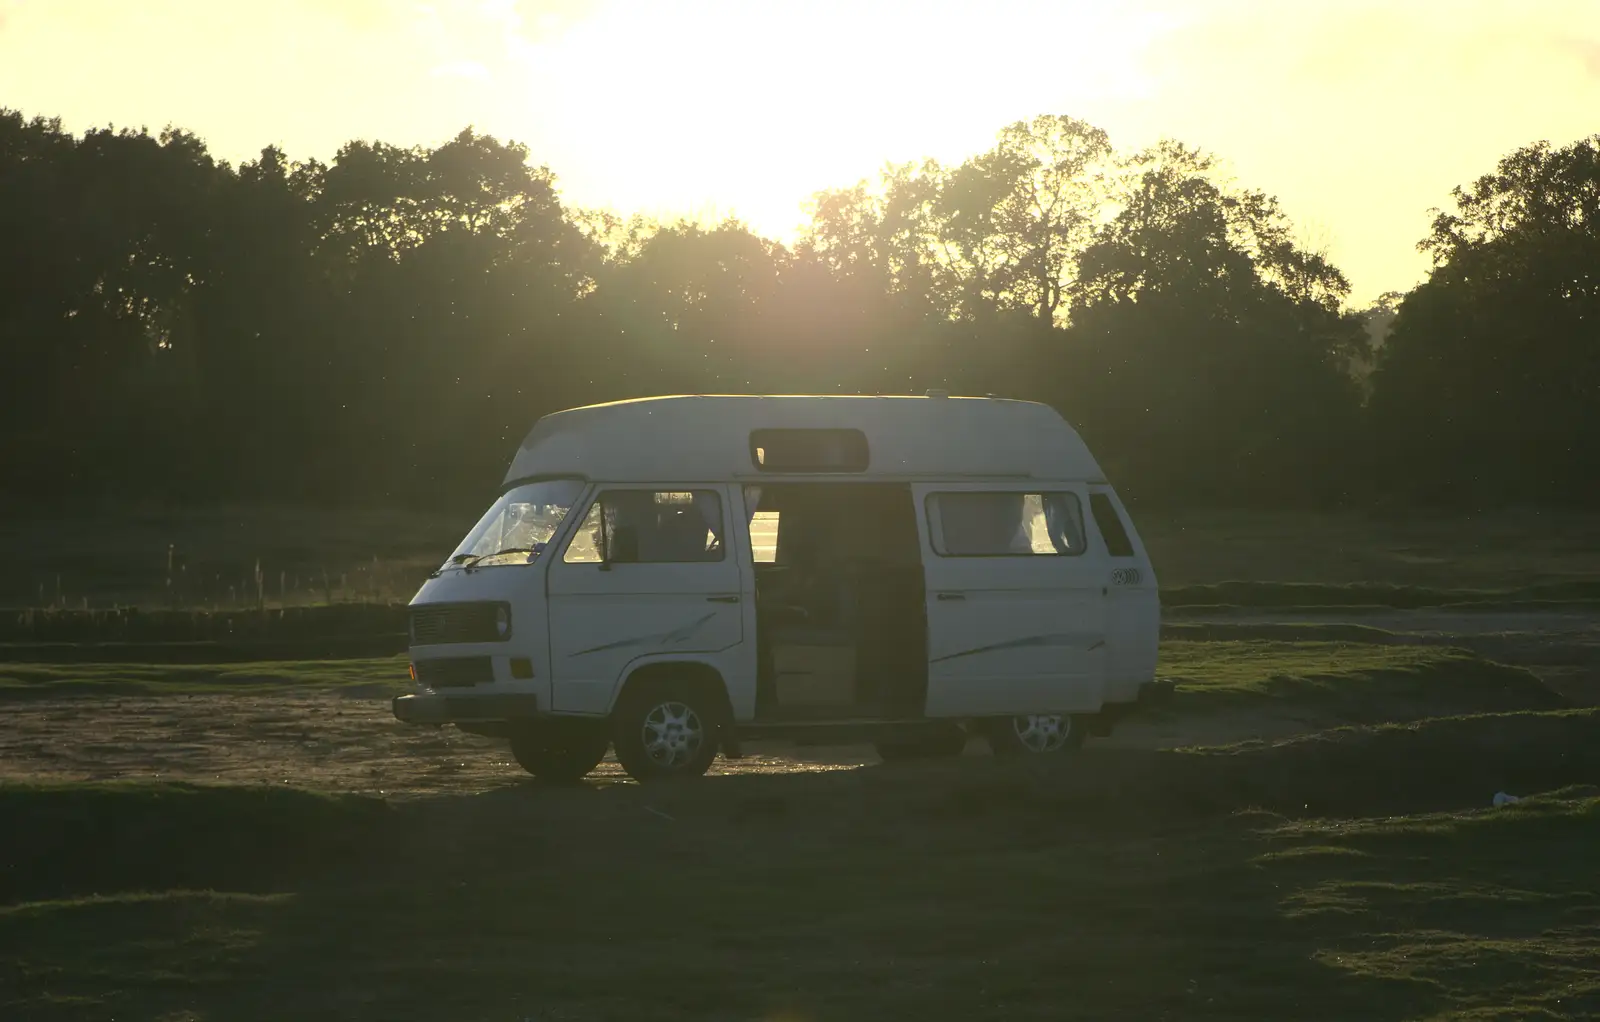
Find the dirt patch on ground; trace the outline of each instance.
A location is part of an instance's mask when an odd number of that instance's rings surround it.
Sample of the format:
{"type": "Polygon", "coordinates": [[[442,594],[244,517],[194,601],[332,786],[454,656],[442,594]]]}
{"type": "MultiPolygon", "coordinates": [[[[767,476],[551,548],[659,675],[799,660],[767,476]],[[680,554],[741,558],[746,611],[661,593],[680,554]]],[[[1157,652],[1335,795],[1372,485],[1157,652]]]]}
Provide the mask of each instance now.
{"type": "MultiPolygon", "coordinates": [[[[284,785],[320,791],[379,794],[390,797],[475,793],[531,781],[510,756],[506,742],[465,733],[453,727],[422,728],[395,721],[386,693],[344,690],[272,694],[224,694],[28,700],[5,705],[6,727],[0,730],[0,781],[149,781],[284,785]]],[[[1284,738],[1324,729],[1333,723],[1313,709],[1279,702],[1196,716],[1161,715],[1124,720],[1111,737],[1088,739],[1095,748],[1147,750],[1284,738]]],[[[870,744],[811,746],[785,741],[747,742],[740,760],[716,759],[710,773],[730,775],[848,770],[882,762],[870,744]]],[[[589,777],[601,784],[627,780],[612,754],[589,777]]],[[[985,740],[973,738],[967,756],[988,756],[985,740]]]]}
{"type": "MultiPolygon", "coordinates": [[[[452,727],[433,729],[404,725],[393,718],[388,700],[325,692],[294,694],[40,700],[6,705],[6,727],[0,730],[0,780],[102,780],[183,781],[240,784],[282,784],[316,790],[407,795],[479,792],[529,779],[511,759],[505,742],[464,733],[452,727]]],[[[871,747],[797,747],[784,743],[762,743],[738,761],[716,760],[713,773],[752,773],[847,769],[878,761],[871,747]]],[[[610,756],[592,776],[597,781],[624,779],[620,768],[610,756]]]]}
{"type": "MultiPolygon", "coordinates": [[[[396,797],[476,793],[532,782],[511,757],[505,741],[468,734],[453,727],[427,728],[401,724],[391,714],[388,690],[380,686],[257,693],[145,696],[38,698],[7,702],[0,737],[0,781],[152,781],[282,785],[319,791],[359,793],[396,797]]],[[[1123,720],[1110,737],[1088,739],[1094,749],[1152,750],[1290,738],[1353,722],[1316,703],[1293,699],[1239,701],[1202,714],[1162,711],[1123,720]]],[[[881,762],[871,745],[810,746],[784,741],[748,742],[743,759],[714,761],[712,774],[764,774],[848,770],[881,762]]],[[[589,778],[599,785],[627,780],[612,755],[589,778]]],[[[968,756],[988,756],[986,742],[974,737],[966,751],[968,756]]],[[[1430,716],[1418,707],[1404,719],[1430,716]]]]}
{"type": "Polygon", "coordinates": [[[1088,739],[1097,747],[1128,749],[1164,749],[1200,745],[1224,745],[1257,739],[1270,741],[1321,730],[1331,723],[1325,717],[1313,711],[1288,705],[1242,706],[1227,712],[1192,716],[1165,714],[1130,718],[1120,723],[1110,737],[1088,739]]]}
{"type": "MultiPolygon", "coordinates": [[[[153,781],[283,785],[320,791],[373,794],[394,797],[475,793],[532,782],[511,758],[505,742],[464,733],[452,727],[433,729],[404,725],[393,719],[387,699],[317,692],[279,695],[218,695],[42,700],[7,705],[7,725],[0,733],[0,781],[153,781]]],[[[1148,750],[1285,738],[1322,729],[1330,723],[1309,710],[1267,705],[1202,716],[1136,718],[1121,723],[1113,736],[1088,740],[1095,748],[1148,750]]],[[[881,762],[871,745],[809,746],[780,741],[748,742],[743,759],[716,759],[710,773],[731,775],[849,770],[881,762]]],[[[627,780],[610,754],[589,779],[602,784],[627,780]]],[[[983,739],[970,742],[967,756],[988,756],[983,739]]]]}
{"type": "MultiPolygon", "coordinates": [[[[152,780],[285,785],[316,790],[406,796],[479,792],[530,782],[501,741],[469,735],[452,728],[430,729],[404,725],[392,718],[386,686],[350,684],[341,689],[291,689],[258,693],[119,696],[36,697],[6,702],[0,737],[0,781],[152,780]]],[[[1524,665],[1576,705],[1600,705],[1600,621],[1591,615],[1451,615],[1423,612],[1395,612],[1363,617],[1227,615],[1208,622],[1220,627],[1283,628],[1339,622],[1376,628],[1403,641],[1473,646],[1502,662],[1524,665]]],[[[1327,706],[1281,698],[1233,703],[1220,712],[1159,714],[1125,720],[1111,737],[1090,739],[1092,747],[1144,750],[1287,738],[1354,721],[1329,717],[1327,706]]],[[[712,773],[750,774],[849,770],[880,761],[870,745],[801,747],[785,741],[747,744],[745,759],[715,761],[712,773]]],[[[1536,707],[1442,705],[1414,716],[1536,707]]],[[[591,777],[598,784],[624,780],[620,767],[609,757],[591,777]]],[[[982,740],[973,740],[967,755],[988,755],[982,740]]]]}

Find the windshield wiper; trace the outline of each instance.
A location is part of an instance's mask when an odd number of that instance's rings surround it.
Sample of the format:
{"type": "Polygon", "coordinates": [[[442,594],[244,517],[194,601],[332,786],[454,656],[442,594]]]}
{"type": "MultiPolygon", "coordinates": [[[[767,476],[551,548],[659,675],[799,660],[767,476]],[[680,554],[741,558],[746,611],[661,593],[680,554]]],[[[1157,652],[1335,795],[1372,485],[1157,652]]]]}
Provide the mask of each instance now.
{"type": "Polygon", "coordinates": [[[459,554],[452,556],[446,564],[433,572],[428,577],[432,578],[439,577],[445,567],[459,566],[468,571],[484,559],[509,554],[528,554],[527,563],[531,563],[533,557],[543,552],[546,544],[539,544],[533,547],[511,547],[485,554],[459,554]]]}
{"type": "Polygon", "coordinates": [[[443,565],[428,574],[428,578],[438,578],[446,567],[465,565],[468,569],[485,555],[467,553],[454,555],[443,565]]]}
{"type": "Polygon", "coordinates": [[[496,558],[506,555],[517,554],[527,554],[527,563],[543,550],[543,544],[533,547],[512,547],[499,550],[486,554],[478,554],[460,555],[456,558],[452,558],[452,563],[458,564],[468,571],[485,559],[496,558]]]}
{"type": "MultiPolygon", "coordinates": [[[[528,554],[530,562],[533,554],[534,555],[542,552],[543,544],[535,547],[516,547],[506,548],[484,556],[491,557],[497,557],[502,555],[519,553],[528,554]]],[[[474,560],[474,564],[478,562],[474,560]]]]}

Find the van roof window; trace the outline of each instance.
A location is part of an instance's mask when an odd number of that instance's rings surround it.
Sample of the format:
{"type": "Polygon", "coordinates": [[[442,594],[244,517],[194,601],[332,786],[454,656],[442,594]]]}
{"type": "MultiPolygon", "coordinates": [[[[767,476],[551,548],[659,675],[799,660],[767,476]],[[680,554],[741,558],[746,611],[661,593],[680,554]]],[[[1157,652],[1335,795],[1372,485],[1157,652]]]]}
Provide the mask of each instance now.
{"type": "Polygon", "coordinates": [[[786,473],[823,473],[864,472],[868,468],[869,454],[866,435],[859,429],[757,429],[750,433],[750,446],[753,463],[759,471],[786,473]]]}

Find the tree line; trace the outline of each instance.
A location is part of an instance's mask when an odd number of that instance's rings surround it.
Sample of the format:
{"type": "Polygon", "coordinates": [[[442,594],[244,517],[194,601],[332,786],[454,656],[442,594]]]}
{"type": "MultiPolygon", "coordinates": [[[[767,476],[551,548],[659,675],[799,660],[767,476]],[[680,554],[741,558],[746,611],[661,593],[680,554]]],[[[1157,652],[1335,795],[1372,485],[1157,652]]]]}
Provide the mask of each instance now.
{"type": "Polygon", "coordinates": [[[566,406],[649,394],[696,392],[920,393],[930,388],[1049,401],[1080,429],[1118,485],[1139,501],[1217,506],[1594,504],[1600,484],[1600,137],[1522,148],[1455,193],[1423,242],[1434,269],[1417,289],[1354,310],[1343,273],[1304,242],[1272,196],[1232,183],[1209,153],[1172,141],[1127,154],[1087,122],[1054,114],[1004,127],[992,148],[953,166],[932,161],[887,167],[877,180],[816,194],[810,223],[791,247],[757,235],[740,223],[653,222],[564,205],[552,174],[523,147],[468,130],[434,148],[352,140],[328,162],[293,160],[273,146],[233,167],[190,132],[104,128],[71,135],[56,121],[0,109],[0,476],[14,495],[409,505],[482,501],[535,416],[566,406]]]}

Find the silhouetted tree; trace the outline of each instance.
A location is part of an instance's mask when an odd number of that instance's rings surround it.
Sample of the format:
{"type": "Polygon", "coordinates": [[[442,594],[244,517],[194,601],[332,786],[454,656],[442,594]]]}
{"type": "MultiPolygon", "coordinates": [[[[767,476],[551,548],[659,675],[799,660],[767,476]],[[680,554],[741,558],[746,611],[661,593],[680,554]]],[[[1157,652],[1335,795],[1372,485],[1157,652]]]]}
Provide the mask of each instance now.
{"type": "Polygon", "coordinates": [[[1435,261],[1430,278],[1403,300],[1372,378],[1371,427],[1386,484],[1410,498],[1492,505],[1511,502],[1594,501],[1600,490],[1600,318],[1600,135],[1558,149],[1539,142],[1502,158],[1496,170],[1453,192],[1456,211],[1436,213],[1431,234],[1419,244],[1435,261]]]}
{"type": "Polygon", "coordinates": [[[931,161],[887,168],[875,194],[862,181],[853,188],[819,193],[813,222],[803,245],[841,276],[865,277],[886,291],[911,293],[953,318],[978,318],[997,311],[1023,310],[1051,323],[1062,306],[1074,255],[1090,237],[1103,197],[1103,174],[1112,152],[1106,132],[1071,117],[1047,115],[1003,128],[995,147],[950,169],[931,161]]]}
{"type": "Polygon", "coordinates": [[[1115,197],[1119,210],[1077,258],[1066,402],[1117,473],[1150,495],[1212,504],[1338,498],[1347,484],[1345,454],[1356,435],[1357,395],[1346,364],[1362,333],[1359,321],[1340,310],[1348,285],[1335,267],[1290,242],[1291,228],[1273,200],[1259,192],[1234,192],[1216,181],[1212,157],[1168,141],[1134,157],[1115,197]]]}
{"type": "Polygon", "coordinates": [[[534,417],[564,406],[670,391],[993,393],[1051,401],[1083,429],[1121,486],[1137,497],[1187,503],[1325,503],[1386,488],[1412,497],[1594,499],[1596,447],[1596,211],[1600,198],[1595,139],[1560,150],[1530,146],[1458,196],[1425,243],[1437,265],[1427,285],[1358,313],[1345,308],[1349,287],[1339,269],[1295,241],[1292,226],[1269,195],[1225,185],[1211,156],[1170,141],[1120,159],[1102,130],[1051,114],[1005,127],[991,149],[949,168],[932,161],[888,167],[875,184],[819,193],[811,225],[793,251],[738,224],[658,223],[563,205],[550,170],[532,163],[527,148],[468,130],[434,148],[352,140],[328,162],[294,160],[272,146],[234,168],[187,132],[97,128],[75,137],[55,122],[0,109],[0,472],[14,493],[377,502],[480,501],[534,417]]]}

